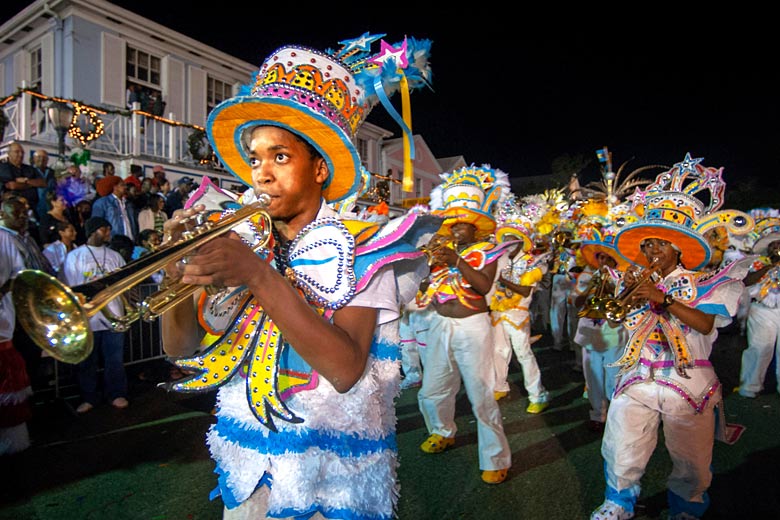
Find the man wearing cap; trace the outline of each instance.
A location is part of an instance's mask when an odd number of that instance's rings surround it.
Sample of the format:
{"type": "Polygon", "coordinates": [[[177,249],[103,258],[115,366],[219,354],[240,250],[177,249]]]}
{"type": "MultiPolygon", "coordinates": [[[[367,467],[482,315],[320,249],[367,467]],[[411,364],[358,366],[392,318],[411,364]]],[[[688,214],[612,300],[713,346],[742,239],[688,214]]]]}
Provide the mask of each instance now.
{"type": "Polygon", "coordinates": [[[130,184],[134,186],[139,193],[141,190],[141,184],[144,177],[142,166],[137,164],[130,165],[130,173],[124,181],[126,184],[130,184]]]}
{"type": "MultiPolygon", "coordinates": [[[[166,266],[167,277],[182,275],[181,282],[217,288],[180,303],[162,317],[163,346],[179,367],[194,370],[198,374],[169,384],[176,391],[218,390],[219,406],[207,440],[219,477],[215,493],[225,504],[224,518],[393,518],[398,495],[394,405],[400,382],[400,353],[398,349],[399,285],[404,280],[393,273],[403,263],[390,263],[386,241],[358,249],[373,233],[352,233],[332,206],[356,196],[364,172],[353,139],[362,119],[378,100],[366,86],[401,80],[379,74],[381,67],[365,67],[374,38],[343,41],[344,47],[335,52],[349,56],[355,70],[333,55],[297,46],[282,47],[264,62],[253,85],[242,90],[244,94],[224,101],[210,112],[206,130],[217,157],[248,188],[237,201],[243,205],[233,216],[258,206],[271,220],[269,244],[256,252],[251,246],[260,241],[258,225],[248,225],[225,236],[210,240],[179,265],[166,266]]],[[[394,45],[414,69],[426,62],[427,51],[412,37],[394,45]]],[[[179,239],[182,229],[181,219],[192,215],[199,205],[178,213],[164,225],[170,241],[179,239]]],[[[442,221],[426,214],[431,234],[442,221]]],[[[427,73],[419,70],[409,77],[412,86],[427,73]]],[[[189,191],[186,181],[179,186],[180,202],[189,191]]],[[[424,256],[414,246],[414,257],[424,268],[424,256]]]]}
{"type": "Polygon", "coordinates": [[[426,453],[440,453],[454,445],[457,428],[455,420],[455,402],[462,381],[478,424],[479,466],[482,480],[489,484],[499,484],[506,479],[511,463],[511,452],[504,432],[500,410],[495,399],[495,367],[493,357],[493,332],[486,295],[492,290],[497,269],[497,261],[506,249],[484,240],[496,229],[492,211],[501,193],[509,192],[506,173],[484,165],[480,167],[465,167],[444,176],[444,182],[431,191],[431,206],[436,214],[446,217],[439,234],[449,236],[452,244],[446,243],[432,252],[431,275],[421,286],[421,295],[416,303],[423,307],[431,306],[425,349],[419,350],[424,373],[417,399],[430,436],[419,447],[426,453]]]}
{"type": "Polygon", "coordinates": [[[735,210],[718,210],[723,201],[722,169],[706,168],[688,155],[669,171],[661,173],[644,193],[642,219],[621,229],[615,237],[615,247],[625,259],[635,264],[627,269],[618,288],[622,313],[608,313],[607,318],[621,321],[628,331],[629,339],[620,357],[614,364],[619,370],[614,394],[610,403],[601,447],[606,482],[605,501],[591,515],[592,520],[616,520],[633,518],[645,468],[656,448],[659,426],[663,425],[663,438],[674,468],[667,481],[668,518],[676,520],[702,518],[709,505],[708,489],[712,479],[712,456],[714,439],[726,440],[721,384],[709,359],[719,328],[728,325],[736,311],[748,265],[737,262],[705,275],[696,272],[707,266],[712,252],[704,234],[710,228],[723,224],[747,234],[754,226],[750,216],[735,210]],[[704,202],[705,190],[711,191],[708,206],[704,202]]]}
{"type": "MultiPolygon", "coordinates": [[[[114,332],[112,325],[113,316],[120,317],[125,314],[123,302],[117,298],[108,303],[104,311],[93,315],[89,320],[89,326],[92,332],[94,348],[88,357],[77,365],[78,379],[82,401],[75,411],[80,414],[87,413],[100,403],[97,378],[99,359],[103,360],[103,380],[102,397],[115,408],[122,409],[128,407],[127,394],[127,379],[124,363],[125,332],[114,332]]],[[[69,252],[66,257],[62,269],[66,283],[70,286],[77,286],[102,277],[124,266],[125,261],[120,254],[108,247],[111,237],[112,226],[107,219],[93,216],[85,224],[87,243],[69,252]]]]}
{"type": "Polygon", "coordinates": [[[166,173],[164,167],[161,165],[155,165],[152,170],[153,174],[152,180],[152,184],[159,189],[163,182],[166,178],[166,173]]]}
{"type": "Polygon", "coordinates": [[[774,356],[775,360],[776,390],[780,392],[780,347],[780,217],[767,217],[757,220],[755,230],[758,236],[752,248],[753,254],[761,255],[753,264],[744,281],[752,300],[747,317],[747,348],[742,353],[738,394],[744,397],[754,398],[763,391],[766,374],[774,356]]]}
{"type": "Polygon", "coordinates": [[[179,178],[176,184],[176,189],[171,191],[166,197],[164,209],[169,218],[173,216],[174,211],[182,209],[190,194],[196,188],[192,178],[187,176],[179,178]]]}

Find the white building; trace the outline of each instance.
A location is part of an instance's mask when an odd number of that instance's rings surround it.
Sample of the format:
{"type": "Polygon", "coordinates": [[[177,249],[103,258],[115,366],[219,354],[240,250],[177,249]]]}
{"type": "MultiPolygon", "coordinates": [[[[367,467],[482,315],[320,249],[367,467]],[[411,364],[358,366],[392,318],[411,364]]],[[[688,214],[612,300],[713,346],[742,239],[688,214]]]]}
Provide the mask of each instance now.
{"type": "MultiPolygon", "coordinates": [[[[47,109],[54,100],[76,111],[64,142],[66,161],[74,148],[88,148],[92,157],[85,173],[94,175],[102,171],[102,162],[112,161],[122,177],[128,176],[130,164],[141,164],[147,177],[155,164],[162,164],[172,182],[184,174],[198,179],[205,175],[217,179],[222,187],[237,189],[242,186],[218,164],[207,157],[208,148],[203,129],[209,111],[223,100],[233,96],[240,85],[247,83],[259,65],[246,62],[103,0],[36,0],[0,27],[0,109],[5,115],[4,133],[0,139],[0,156],[4,155],[11,140],[21,141],[28,155],[40,147],[59,158],[60,141],[47,109]],[[151,114],[152,106],[126,105],[129,85],[138,85],[149,94],[159,96],[166,105],[157,115],[151,114]]],[[[405,206],[425,201],[432,187],[440,182],[438,174],[467,164],[461,156],[436,160],[421,136],[416,135],[415,190],[410,193],[401,192],[400,183],[391,182],[390,206],[398,213],[405,206]]],[[[359,131],[357,146],[366,168],[373,173],[400,179],[402,150],[400,139],[391,139],[394,133],[366,121],[359,131]]]]}

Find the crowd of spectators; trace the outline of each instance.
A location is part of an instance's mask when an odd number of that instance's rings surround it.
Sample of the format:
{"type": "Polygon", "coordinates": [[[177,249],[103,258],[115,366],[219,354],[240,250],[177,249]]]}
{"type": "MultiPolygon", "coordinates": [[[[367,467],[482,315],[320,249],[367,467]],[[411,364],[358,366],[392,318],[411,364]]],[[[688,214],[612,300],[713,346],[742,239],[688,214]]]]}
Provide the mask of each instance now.
{"type": "Polygon", "coordinates": [[[140,165],[131,165],[126,179],[117,174],[115,165],[109,161],[102,164],[102,171],[93,175],[82,170],[82,166],[70,163],[64,170],[56,172],[49,164],[49,156],[45,150],[35,150],[31,156],[31,164],[25,164],[25,150],[21,144],[16,142],[9,145],[7,161],[0,162],[0,194],[5,197],[13,193],[23,196],[29,202],[29,232],[41,249],[62,252],[62,233],[71,234],[63,228],[69,223],[75,231],[75,239],[67,243],[67,247],[75,247],[86,243],[85,222],[92,216],[100,216],[112,222],[113,234],[123,234],[132,239],[135,245],[140,246],[141,232],[149,228],[161,233],[163,224],[176,209],[180,209],[195,186],[192,177],[182,177],[172,186],[162,165],[154,166],[151,177],[146,177],[140,165]],[[113,218],[127,219],[127,224],[113,218]]]}

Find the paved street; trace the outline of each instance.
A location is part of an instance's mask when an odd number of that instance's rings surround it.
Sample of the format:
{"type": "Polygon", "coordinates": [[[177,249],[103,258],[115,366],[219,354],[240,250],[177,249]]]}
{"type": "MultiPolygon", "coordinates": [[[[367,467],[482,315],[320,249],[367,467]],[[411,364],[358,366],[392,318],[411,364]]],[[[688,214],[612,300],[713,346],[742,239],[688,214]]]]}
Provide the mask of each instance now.
{"type": "MultiPolygon", "coordinates": [[[[32,425],[33,447],[19,455],[2,460],[0,519],[221,519],[221,502],[207,500],[216,480],[203,437],[212,420],[213,394],[194,396],[168,394],[155,385],[167,376],[167,364],[159,361],[129,367],[131,375],[130,409],[120,411],[104,405],[83,416],[76,416],[70,409],[78,404],[70,388],[61,400],[47,399],[37,404],[32,425]]],[[[458,400],[458,432],[454,448],[437,455],[424,454],[417,448],[427,435],[416,402],[416,389],[404,390],[397,404],[401,494],[398,513],[400,519],[500,519],[563,520],[584,519],[601,502],[603,489],[599,435],[587,430],[588,404],[582,397],[582,375],[569,368],[574,353],[553,351],[546,336],[534,346],[543,371],[543,381],[553,395],[552,407],[539,416],[525,414],[527,400],[517,362],[511,363],[511,394],[500,401],[505,427],[513,453],[513,466],[506,482],[495,487],[481,483],[477,466],[476,427],[464,394],[458,400]]],[[[772,518],[780,508],[776,491],[776,469],[780,463],[780,400],[771,378],[764,394],[752,400],[729,394],[726,400],[727,421],[747,426],[744,435],[733,447],[719,442],[715,445],[712,505],[706,519],[772,518]]],[[[638,519],[665,519],[665,480],[671,465],[662,446],[656,451],[644,480],[638,519]]],[[[744,336],[722,332],[712,358],[727,390],[736,385],[744,336]]]]}

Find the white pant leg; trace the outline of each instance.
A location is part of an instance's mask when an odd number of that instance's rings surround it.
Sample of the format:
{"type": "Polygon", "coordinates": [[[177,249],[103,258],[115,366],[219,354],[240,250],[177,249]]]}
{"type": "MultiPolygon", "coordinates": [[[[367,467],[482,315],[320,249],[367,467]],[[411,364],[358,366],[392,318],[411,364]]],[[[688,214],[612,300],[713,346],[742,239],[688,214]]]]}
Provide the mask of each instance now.
{"type": "Polygon", "coordinates": [[[674,466],[667,482],[668,488],[677,495],[689,502],[703,502],[703,496],[711,484],[712,476],[711,468],[715,429],[714,406],[708,406],[699,414],[673,415],[663,414],[663,427],[665,443],[674,466]]]}
{"type": "Polygon", "coordinates": [[[604,460],[607,485],[618,491],[629,489],[634,497],[639,497],[641,490],[641,479],[644,474],[647,464],[657,444],[657,434],[661,416],[659,412],[648,407],[631,398],[625,392],[612,400],[609,407],[602,443],[601,452],[604,460]]]}
{"type": "Polygon", "coordinates": [[[551,291],[550,312],[550,324],[553,341],[553,347],[557,349],[562,349],[565,344],[567,308],[566,298],[568,294],[570,284],[566,275],[561,275],[555,274],[553,278],[551,291]]]}
{"type": "Polygon", "coordinates": [[[754,303],[750,309],[747,321],[747,348],[742,354],[740,373],[740,392],[744,392],[749,395],[755,395],[762,392],[766,374],[779,341],[780,327],[780,309],[773,309],[754,303]]]}
{"type": "MultiPolygon", "coordinates": [[[[510,388],[507,380],[509,367],[511,361],[512,349],[509,338],[504,328],[504,321],[500,320],[493,328],[494,342],[493,358],[495,374],[495,391],[500,392],[508,392],[510,388]]],[[[501,313],[494,312],[495,317],[501,313]]]]}
{"type": "Polygon", "coordinates": [[[527,317],[519,329],[506,322],[501,322],[503,329],[511,342],[511,346],[521,366],[523,374],[523,382],[531,403],[541,403],[549,401],[549,393],[544,387],[541,380],[541,372],[537,361],[530,344],[530,322],[527,317]]]}
{"type": "Polygon", "coordinates": [[[401,347],[401,367],[404,374],[404,380],[407,384],[421,381],[421,371],[417,340],[411,321],[405,316],[406,319],[401,319],[399,323],[399,332],[401,347]]]}
{"type": "Polygon", "coordinates": [[[621,357],[625,343],[625,340],[622,344],[608,349],[602,353],[603,359],[603,370],[605,385],[605,395],[607,400],[611,400],[615,390],[617,380],[617,376],[620,369],[619,367],[610,367],[609,365],[614,363],[621,357]]]}
{"type": "MultiPolygon", "coordinates": [[[[511,467],[511,452],[504,432],[500,408],[494,398],[495,374],[493,359],[493,328],[491,324],[489,314],[485,312],[464,318],[449,319],[449,324],[452,352],[463,379],[463,383],[478,425],[479,464],[480,470],[492,470],[505,469],[511,467]]],[[[434,341],[431,333],[428,338],[430,342],[434,341]]],[[[424,377],[428,370],[426,365],[424,377]]]]}
{"type": "Polygon", "coordinates": [[[429,433],[441,435],[445,437],[452,437],[456,434],[457,428],[454,418],[456,397],[460,387],[460,374],[449,346],[452,339],[453,332],[449,324],[450,318],[443,317],[433,311],[428,316],[430,327],[426,336],[426,345],[419,348],[420,357],[423,367],[422,384],[418,393],[418,401],[419,407],[429,433]]]}
{"type": "Polygon", "coordinates": [[[605,358],[605,354],[610,351],[600,352],[582,348],[584,378],[587,386],[588,400],[591,407],[589,414],[590,420],[604,423],[606,420],[609,401],[607,395],[605,358]]]}

